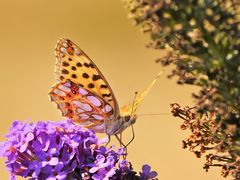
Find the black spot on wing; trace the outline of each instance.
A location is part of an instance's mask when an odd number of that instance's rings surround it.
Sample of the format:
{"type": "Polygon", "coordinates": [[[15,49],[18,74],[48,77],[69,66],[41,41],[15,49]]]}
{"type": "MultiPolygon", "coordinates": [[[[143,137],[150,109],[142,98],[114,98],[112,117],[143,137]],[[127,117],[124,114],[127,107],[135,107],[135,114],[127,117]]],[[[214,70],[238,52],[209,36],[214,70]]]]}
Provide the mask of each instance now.
{"type": "Polygon", "coordinates": [[[77,68],[75,66],[72,66],[71,68],[74,72],[77,68]]]}
{"type": "Polygon", "coordinates": [[[64,76],[60,76],[60,80],[63,81],[65,79],[64,76]]]}
{"type": "Polygon", "coordinates": [[[107,94],[102,94],[103,97],[110,97],[111,95],[111,93],[107,94]]]}
{"type": "Polygon", "coordinates": [[[92,77],[93,82],[94,81],[96,81],[102,78],[101,77],[100,75],[95,75],[95,73],[92,77]]]}
{"type": "Polygon", "coordinates": [[[101,83],[100,88],[108,88],[108,86],[103,84],[102,84],[101,83]]]}
{"type": "Polygon", "coordinates": [[[89,63],[89,65],[91,68],[95,68],[95,66],[91,63],[89,63]]]}
{"type": "Polygon", "coordinates": [[[93,83],[89,83],[88,86],[90,88],[94,88],[94,84],[93,83]]]}
{"type": "Polygon", "coordinates": [[[85,62],[83,65],[88,68],[90,67],[89,64],[85,62]]]}
{"type": "Polygon", "coordinates": [[[76,74],[72,74],[71,77],[75,79],[76,77],[77,79],[77,75],[76,74]]]}
{"type": "Polygon", "coordinates": [[[84,85],[79,83],[80,88],[81,87],[84,87],[84,85]]]}
{"type": "Polygon", "coordinates": [[[62,72],[64,74],[69,74],[69,71],[65,69],[63,69],[62,72]]]}
{"type": "Polygon", "coordinates": [[[78,67],[82,67],[82,64],[79,62],[77,62],[76,65],[78,67]]]}
{"type": "Polygon", "coordinates": [[[70,65],[69,63],[64,61],[62,64],[62,65],[66,67],[70,65]]]}
{"type": "Polygon", "coordinates": [[[89,77],[90,76],[86,73],[83,73],[82,76],[83,78],[88,79],[89,77]]]}

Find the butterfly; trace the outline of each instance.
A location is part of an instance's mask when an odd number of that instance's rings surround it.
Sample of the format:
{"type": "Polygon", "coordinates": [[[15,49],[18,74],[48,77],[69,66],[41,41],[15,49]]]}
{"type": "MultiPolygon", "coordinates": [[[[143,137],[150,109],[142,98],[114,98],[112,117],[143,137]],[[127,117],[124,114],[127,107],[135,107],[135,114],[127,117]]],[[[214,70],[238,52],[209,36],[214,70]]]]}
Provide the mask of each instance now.
{"type": "Polygon", "coordinates": [[[109,135],[115,135],[120,133],[128,127],[134,124],[137,118],[136,111],[145,96],[156,82],[161,73],[160,72],[146,90],[136,95],[134,102],[126,105],[120,108],[112,90],[104,76],[92,60],[75,44],[70,39],[61,38],[57,43],[55,53],[57,61],[56,66],[56,78],[58,82],[52,87],[49,93],[51,100],[55,102],[62,113],[62,116],[69,118],[75,123],[79,123],[83,127],[87,128],[99,133],[105,133],[109,135]]]}

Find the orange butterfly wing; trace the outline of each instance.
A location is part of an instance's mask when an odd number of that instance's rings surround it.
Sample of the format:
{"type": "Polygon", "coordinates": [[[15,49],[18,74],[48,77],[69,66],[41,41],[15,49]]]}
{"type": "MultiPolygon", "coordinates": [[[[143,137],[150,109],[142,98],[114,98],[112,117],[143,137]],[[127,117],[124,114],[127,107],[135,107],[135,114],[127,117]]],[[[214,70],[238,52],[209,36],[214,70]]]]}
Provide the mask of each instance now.
{"type": "Polygon", "coordinates": [[[89,57],[77,46],[71,41],[67,39],[60,39],[57,44],[55,52],[57,58],[56,71],[57,79],[59,82],[53,87],[49,93],[52,101],[55,101],[63,116],[70,118],[75,122],[79,123],[87,128],[94,130],[97,132],[106,132],[106,126],[113,125],[114,128],[115,120],[119,113],[119,109],[118,104],[112,90],[107,82],[105,78],[100,71],[89,57]]]}
{"type": "Polygon", "coordinates": [[[118,114],[119,109],[118,104],[115,97],[113,92],[106,79],[91,59],[75,44],[70,40],[62,38],[58,42],[56,46],[55,52],[57,60],[56,69],[57,80],[61,82],[66,82],[64,81],[69,80],[79,85],[100,97],[110,104],[114,109],[115,113],[118,114]]]}
{"type": "Polygon", "coordinates": [[[112,118],[113,114],[113,109],[111,105],[101,98],[89,91],[70,81],[66,81],[68,82],[60,83],[56,84],[52,89],[49,94],[51,98],[51,100],[56,102],[58,107],[61,111],[63,116],[70,118],[75,122],[80,124],[85,127],[97,131],[95,132],[105,133],[105,127],[104,120],[112,118]]]}

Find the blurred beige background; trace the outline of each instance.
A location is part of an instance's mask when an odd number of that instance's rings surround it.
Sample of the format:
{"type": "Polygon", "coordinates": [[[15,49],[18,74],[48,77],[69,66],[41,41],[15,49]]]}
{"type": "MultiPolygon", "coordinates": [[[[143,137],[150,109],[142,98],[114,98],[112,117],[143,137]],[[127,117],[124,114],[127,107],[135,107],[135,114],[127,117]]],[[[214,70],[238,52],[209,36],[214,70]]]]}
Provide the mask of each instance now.
{"type": "MultiPolygon", "coordinates": [[[[24,120],[28,119],[33,122],[40,120],[51,120],[56,121],[62,118],[54,103],[49,103],[48,91],[55,82],[54,75],[54,66],[55,62],[54,51],[55,44],[59,37],[64,37],[71,39],[77,44],[91,57],[108,80],[114,91],[120,105],[133,101],[134,91],[144,89],[159,71],[161,67],[153,61],[162,54],[157,51],[147,49],[144,45],[148,40],[147,36],[140,33],[139,28],[133,26],[131,20],[127,19],[127,12],[124,8],[121,0],[71,0],[67,1],[59,0],[20,0],[0,1],[0,28],[0,50],[1,54],[0,77],[1,86],[0,91],[1,101],[0,105],[1,113],[0,135],[2,140],[14,119],[24,120]]],[[[135,170],[140,170],[142,164],[149,163],[159,174],[159,179],[164,180],[178,179],[183,180],[223,180],[218,169],[211,169],[209,173],[205,173],[202,167],[204,160],[198,159],[191,153],[181,148],[181,140],[189,134],[179,129],[180,119],[173,118],[170,114],[158,116],[143,116],[138,119],[135,126],[136,138],[129,148],[128,160],[132,162],[135,170]]],[[[190,95],[195,89],[176,85],[175,80],[169,80],[165,77],[170,70],[165,70],[163,75],[147,97],[139,110],[139,114],[160,113],[170,113],[169,103],[178,102],[184,105],[189,105],[193,103],[190,95]]],[[[8,179],[9,174],[5,169],[4,160],[0,159],[1,179],[8,179]]],[[[129,130],[125,134],[126,138],[132,134],[129,130]]]]}

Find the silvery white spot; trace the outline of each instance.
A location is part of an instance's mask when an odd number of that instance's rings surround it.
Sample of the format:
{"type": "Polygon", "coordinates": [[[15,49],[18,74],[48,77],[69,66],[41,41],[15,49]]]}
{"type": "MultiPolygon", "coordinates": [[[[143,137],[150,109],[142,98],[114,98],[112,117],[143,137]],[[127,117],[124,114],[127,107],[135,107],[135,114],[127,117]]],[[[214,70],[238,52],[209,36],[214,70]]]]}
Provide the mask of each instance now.
{"type": "Polygon", "coordinates": [[[86,122],[81,122],[81,125],[86,126],[91,124],[91,122],[89,121],[84,121],[86,122]]]}
{"type": "Polygon", "coordinates": [[[80,113],[85,112],[85,111],[79,108],[77,108],[77,112],[80,113]]]}
{"type": "Polygon", "coordinates": [[[63,85],[59,85],[58,88],[66,92],[70,92],[71,90],[71,89],[63,85]]]}
{"type": "Polygon", "coordinates": [[[65,108],[60,109],[62,110],[62,112],[63,116],[67,115],[67,109],[65,108]]]}
{"type": "Polygon", "coordinates": [[[59,98],[55,96],[51,95],[50,94],[51,101],[55,101],[59,100],[59,98]]]}
{"type": "Polygon", "coordinates": [[[85,89],[81,88],[79,88],[79,93],[82,95],[87,95],[88,93],[85,89]]]}
{"type": "Polygon", "coordinates": [[[104,132],[105,128],[105,124],[104,123],[97,126],[93,127],[95,128],[93,129],[97,131],[102,130],[101,132],[104,132]]]}
{"type": "Polygon", "coordinates": [[[68,45],[65,41],[62,45],[66,48],[68,47],[68,45]]]}
{"type": "Polygon", "coordinates": [[[86,111],[92,111],[92,109],[90,105],[88,104],[82,103],[80,107],[82,109],[86,111]]]}
{"type": "Polygon", "coordinates": [[[80,107],[82,103],[82,102],[74,100],[73,103],[75,105],[78,107],[80,107]]]}
{"type": "Polygon", "coordinates": [[[76,49],[75,48],[75,53],[76,55],[80,55],[80,51],[76,49]]]}
{"type": "Polygon", "coordinates": [[[67,53],[67,49],[63,47],[60,48],[60,49],[62,53],[67,53]]]}
{"type": "Polygon", "coordinates": [[[65,109],[65,103],[61,102],[58,104],[58,105],[60,109],[65,109]]]}
{"type": "Polygon", "coordinates": [[[87,96],[87,98],[93,105],[98,107],[101,106],[101,101],[97,98],[93,96],[87,96]]]}
{"type": "Polygon", "coordinates": [[[110,112],[112,109],[112,107],[111,106],[107,104],[106,106],[105,104],[105,109],[106,113],[110,112]]]}
{"type": "Polygon", "coordinates": [[[54,91],[53,92],[58,95],[61,96],[66,96],[66,94],[62,91],[58,89],[54,89],[54,91]]]}
{"type": "Polygon", "coordinates": [[[85,111],[92,111],[92,108],[89,104],[83,103],[79,101],[73,101],[73,105],[74,104],[80,108],[85,111]]]}
{"type": "Polygon", "coordinates": [[[85,114],[81,114],[78,116],[82,119],[88,119],[89,117],[89,115],[85,114]]]}
{"type": "Polygon", "coordinates": [[[98,120],[101,120],[105,118],[99,115],[93,114],[92,117],[98,120]]]}
{"type": "Polygon", "coordinates": [[[65,84],[64,82],[64,86],[69,87],[71,87],[71,83],[70,82],[66,82],[65,84]]]}

